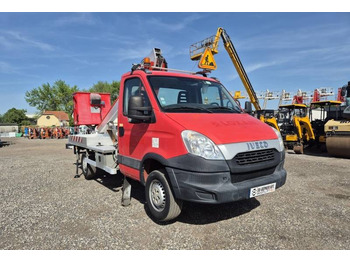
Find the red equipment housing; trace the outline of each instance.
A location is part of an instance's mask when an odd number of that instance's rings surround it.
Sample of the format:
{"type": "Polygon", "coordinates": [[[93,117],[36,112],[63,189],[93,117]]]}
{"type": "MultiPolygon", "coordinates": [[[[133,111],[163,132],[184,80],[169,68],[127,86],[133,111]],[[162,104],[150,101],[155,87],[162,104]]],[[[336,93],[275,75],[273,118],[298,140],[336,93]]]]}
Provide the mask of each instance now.
{"type": "Polygon", "coordinates": [[[342,88],[338,88],[337,99],[338,100],[336,101],[345,102],[345,97],[342,93],[342,88]]]}
{"type": "Polygon", "coordinates": [[[110,95],[109,93],[97,93],[81,92],[77,92],[73,94],[74,109],[73,114],[74,121],[74,125],[78,126],[81,125],[96,125],[100,124],[102,120],[111,108],[110,95]]]}

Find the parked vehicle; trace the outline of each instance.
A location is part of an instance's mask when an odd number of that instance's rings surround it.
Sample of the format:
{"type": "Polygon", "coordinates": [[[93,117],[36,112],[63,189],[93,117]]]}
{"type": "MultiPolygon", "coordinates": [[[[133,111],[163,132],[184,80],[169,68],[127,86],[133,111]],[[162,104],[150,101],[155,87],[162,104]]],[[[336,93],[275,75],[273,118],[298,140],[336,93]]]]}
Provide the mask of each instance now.
{"type": "Polygon", "coordinates": [[[124,175],[123,199],[126,206],[130,201],[130,184],[126,178],[138,181],[145,186],[146,205],[155,220],[164,221],[175,219],[180,213],[183,201],[217,204],[247,199],[271,192],[285,184],[286,172],[283,166],[285,157],[283,141],[278,131],[248,114],[251,110],[251,103],[246,103],[246,113],[242,109],[218,80],[200,75],[169,70],[160,50],[155,48],[149,57],[121,77],[119,99],[113,105],[94,134],[70,135],[68,146],[73,146],[76,156],[77,166],[81,166],[86,179],[94,178],[98,170],[103,170],[111,174],[117,174],[118,170],[124,175]]]}

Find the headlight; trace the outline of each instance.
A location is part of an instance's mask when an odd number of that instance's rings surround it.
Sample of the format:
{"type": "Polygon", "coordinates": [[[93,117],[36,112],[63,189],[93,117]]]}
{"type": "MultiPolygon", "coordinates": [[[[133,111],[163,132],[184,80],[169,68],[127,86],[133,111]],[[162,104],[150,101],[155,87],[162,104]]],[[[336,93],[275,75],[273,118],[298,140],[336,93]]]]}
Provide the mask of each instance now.
{"type": "Polygon", "coordinates": [[[273,129],[277,136],[279,141],[280,150],[278,151],[283,151],[284,149],[284,144],[283,139],[279,131],[276,129],[272,127],[271,128],[273,129]]]}
{"type": "Polygon", "coordinates": [[[202,157],[206,159],[215,160],[224,160],[224,158],[220,150],[219,149],[210,139],[203,135],[194,131],[186,130],[181,133],[185,145],[189,153],[202,157]]]}

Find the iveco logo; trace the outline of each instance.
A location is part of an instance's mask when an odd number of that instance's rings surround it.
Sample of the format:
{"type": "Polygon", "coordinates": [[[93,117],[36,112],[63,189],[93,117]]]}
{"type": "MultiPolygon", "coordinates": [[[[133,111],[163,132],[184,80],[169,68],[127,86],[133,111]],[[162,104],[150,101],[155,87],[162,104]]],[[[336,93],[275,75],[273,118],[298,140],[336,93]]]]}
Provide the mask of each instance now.
{"type": "Polygon", "coordinates": [[[264,141],[259,141],[255,142],[250,142],[246,143],[248,148],[248,150],[250,150],[263,149],[268,148],[268,142],[264,141]]]}

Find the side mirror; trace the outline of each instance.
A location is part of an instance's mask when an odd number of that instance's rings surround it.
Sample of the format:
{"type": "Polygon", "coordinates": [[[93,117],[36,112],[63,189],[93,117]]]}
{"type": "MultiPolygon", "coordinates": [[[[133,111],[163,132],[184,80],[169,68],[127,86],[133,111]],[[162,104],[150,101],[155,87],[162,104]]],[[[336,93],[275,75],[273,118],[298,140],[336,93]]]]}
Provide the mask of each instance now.
{"type": "Polygon", "coordinates": [[[251,102],[247,101],[245,103],[245,110],[244,111],[249,114],[252,114],[252,107],[251,102]]]}
{"type": "Polygon", "coordinates": [[[140,96],[132,96],[129,98],[128,105],[128,118],[130,118],[132,123],[151,122],[152,118],[152,107],[150,106],[144,106],[144,97],[140,96]]]}

